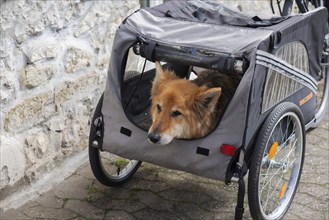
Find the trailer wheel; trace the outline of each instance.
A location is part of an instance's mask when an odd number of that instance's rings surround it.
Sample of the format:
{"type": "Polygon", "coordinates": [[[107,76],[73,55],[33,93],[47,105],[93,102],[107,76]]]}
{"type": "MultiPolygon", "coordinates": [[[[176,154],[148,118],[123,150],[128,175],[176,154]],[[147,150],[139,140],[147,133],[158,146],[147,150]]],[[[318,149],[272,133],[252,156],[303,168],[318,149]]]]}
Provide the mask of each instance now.
{"type": "Polygon", "coordinates": [[[262,126],[257,139],[249,170],[248,191],[249,208],[253,219],[281,219],[288,210],[295,195],[301,174],[303,165],[305,148],[305,131],[302,114],[298,107],[292,103],[283,103],[276,106],[267,118],[262,126]]]}
{"type": "Polygon", "coordinates": [[[130,179],[135,173],[141,164],[141,161],[125,159],[114,154],[100,150],[102,146],[103,134],[103,119],[101,111],[102,107],[103,99],[103,94],[98,103],[93,116],[90,129],[89,142],[89,160],[91,167],[93,173],[97,180],[104,185],[109,186],[120,186],[130,179]]]}

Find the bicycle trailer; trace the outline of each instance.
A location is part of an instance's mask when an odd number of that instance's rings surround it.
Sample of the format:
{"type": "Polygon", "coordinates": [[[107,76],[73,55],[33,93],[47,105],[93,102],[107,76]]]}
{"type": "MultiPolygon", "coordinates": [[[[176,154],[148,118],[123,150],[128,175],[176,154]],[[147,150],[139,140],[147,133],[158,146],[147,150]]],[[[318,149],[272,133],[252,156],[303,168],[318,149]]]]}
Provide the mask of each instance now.
{"type": "MultiPolygon", "coordinates": [[[[244,193],[243,177],[249,172],[249,202],[253,217],[269,219],[281,218],[287,211],[296,191],[302,168],[305,148],[305,129],[314,124],[317,107],[316,95],[320,78],[320,65],[325,35],[329,31],[326,19],[328,15],[324,7],[304,14],[282,17],[272,16],[267,18],[234,11],[222,5],[208,1],[190,0],[186,1],[170,1],[152,8],[140,9],[125,19],[117,30],[113,44],[105,91],[96,109],[91,126],[90,139],[90,153],[92,169],[98,180],[107,185],[120,185],[132,176],[142,161],[229,183],[233,180],[239,179],[240,195],[244,193]],[[156,145],[148,141],[147,132],[151,122],[149,111],[150,107],[150,93],[155,72],[155,61],[159,61],[171,68],[183,78],[189,78],[195,69],[199,68],[215,70],[227,74],[237,74],[241,76],[241,80],[217,127],[207,136],[191,140],[176,140],[167,145],[156,145]],[[127,159],[127,164],[117,166],[113,179],[109,173],[109,182],[104,175],[104,164],[100,164],[98,155],[107,152],[127,159]],[[266,206],[262,200],[268,191],[274,192],[275,196],[267,198],[266,206]],[[281,174],[277,176],[267,176],[269,169],[281,174]]],[[[236,214],[242,216],[241,197],[236,214]]]]}

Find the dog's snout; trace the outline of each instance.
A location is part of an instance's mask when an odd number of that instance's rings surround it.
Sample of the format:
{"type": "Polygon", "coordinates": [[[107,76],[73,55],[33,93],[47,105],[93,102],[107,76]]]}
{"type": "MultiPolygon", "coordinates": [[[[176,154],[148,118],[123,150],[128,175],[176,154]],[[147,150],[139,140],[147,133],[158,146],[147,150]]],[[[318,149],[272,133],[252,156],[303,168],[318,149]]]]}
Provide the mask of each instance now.
{"type": "Polygon", "coordinates": [[[161,138],[160,134],[157,132],[153,132],[149,134],[148,133],[148,138],[151,142],[155,144],[159,142],[161,138]]]}

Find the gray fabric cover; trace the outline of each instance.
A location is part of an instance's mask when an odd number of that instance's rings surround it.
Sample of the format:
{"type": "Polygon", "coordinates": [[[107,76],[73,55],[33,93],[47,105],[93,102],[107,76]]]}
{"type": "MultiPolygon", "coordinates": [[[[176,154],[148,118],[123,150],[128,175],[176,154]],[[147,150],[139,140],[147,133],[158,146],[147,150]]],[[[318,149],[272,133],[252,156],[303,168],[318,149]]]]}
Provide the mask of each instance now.
{"type": "Polygon", "coordinates": [[[189,12],[183,12],[180,16],[186,15],[186,19],[169,17],[164,14],[170,10],[178,10],[189,5],[203,4],[203,10],[209,10],[213,13],[221,14],[223,6],[200,1],[172,1],[153,9],[142,9],[134,13],[121,24],[115,36],[104,96],[102,112],[104,117],[104,131],[103,150],[131,159],[135,159],[174,169],[182,170],[197,175],[224,181],[227,168],[231,158],[220,153],[220,145],[229,144],[237,148],[248,146],[249,142],[264,118],[261,114],[261,93],[266,75],[266,68],[255,65],[255,54],[258,49],[271,52],[280,44],[301,38],[299,31],[308,36],[302,38],[306,43],[310,56],[311,71],[317,71],[319,67],[318,59],[321,53],[318,47],[313,49],[323,39],[325,26],[321,19],[325,21],[326,11],[322,9],[303,15],[299,15],[282,21],[276,25],[256,28],[252,27],[221,24],[230,16],[226,13],[225,19],[217,23],[210,19],[205,22],[195,21],[189,12]],[[211,134],[206,137],[195,140],[177,140],[170,144],[164,146],[151,144],[147,139],[147,132],[137,127],[128,120],[122,107],[120,89],[124,68],[123,64],[127,50],[135,43],[138,35],[152,40],[170,45],[184,46],[207,49],[214,51],[222,52],[235,56],[243,54],[250,61],[250,65],[241,82],[219,125],[211,134]],[[209,148],[209,156],[196,154],[197,147],[209,148]],[[132,135],[128,136],[120,132],[122,127],[130,130],[132,135]]]}

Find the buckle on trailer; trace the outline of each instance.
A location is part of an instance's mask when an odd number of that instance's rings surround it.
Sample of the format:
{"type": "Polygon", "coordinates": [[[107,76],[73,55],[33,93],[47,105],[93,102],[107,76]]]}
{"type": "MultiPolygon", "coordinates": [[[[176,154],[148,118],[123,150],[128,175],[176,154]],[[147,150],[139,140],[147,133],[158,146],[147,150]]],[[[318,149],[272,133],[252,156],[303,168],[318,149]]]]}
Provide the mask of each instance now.
{"type": "Polygon", "coordinates": [[[156,42],[151,40],[147,40],[139,36],[138,39],[138,43],[137,43],[133,46],[133,50],[136,55],[139,55],[146,58],[148,60],[155,62],[154,51],[154,49],[157,44],[156,42]]]}

